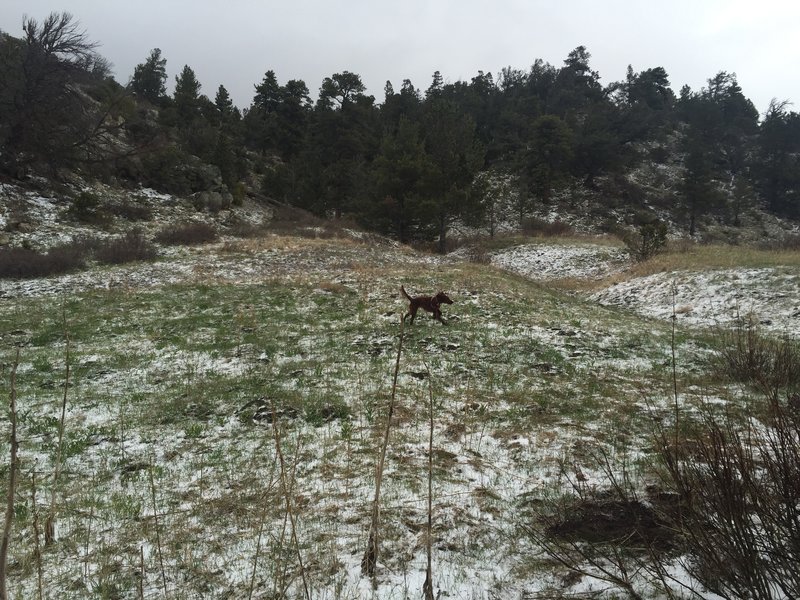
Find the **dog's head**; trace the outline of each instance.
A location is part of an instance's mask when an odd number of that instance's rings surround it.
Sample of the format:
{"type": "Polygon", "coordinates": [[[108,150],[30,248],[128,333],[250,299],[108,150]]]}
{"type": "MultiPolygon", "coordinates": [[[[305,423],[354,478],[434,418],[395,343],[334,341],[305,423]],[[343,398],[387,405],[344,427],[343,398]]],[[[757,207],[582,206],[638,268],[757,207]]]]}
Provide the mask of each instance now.
{"type": "Polygon", "coordinates": [[[444,303],[445,304],[453,304],[453,302],[443,291],[439,291],[434,298],[435,298],[436,302],[440,304],[444,303]]]}

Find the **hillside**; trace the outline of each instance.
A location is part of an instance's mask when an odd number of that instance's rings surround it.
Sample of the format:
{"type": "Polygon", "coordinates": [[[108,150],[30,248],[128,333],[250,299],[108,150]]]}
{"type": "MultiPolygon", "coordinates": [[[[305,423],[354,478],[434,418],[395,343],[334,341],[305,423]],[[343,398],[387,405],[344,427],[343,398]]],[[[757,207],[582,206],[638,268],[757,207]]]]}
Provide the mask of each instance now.
{"type": "Polygon", "coordinates": [[[428,86],[386,84],[382,101],[368,94],[359,74],[344,70],[324,78],[314,100],[305,82],[266,71],[248,107],[236,107],[222,84],[211,99],[188,64],[167,94],[167,59],[155,47],[122,86],[72,14],[54,13],[40,22],[24,16],[21,37],[0,32],[0,330],[3,391],[9,407],[0,429],[8,554],[0,549],[0,597],[7,581],[11,598],[407,598],[421,595],[430,569],[426,598],[799,598],[800,510],[800,257],[800,115],[777,99],[760,115],[732,73],[720,71],[698,90],[674,86],[664,68],[628,69],[625,80],[603,84],[586,47],[578,45],[559,66],[542,61],[451,83],[437,70],[428,86]],[[449,293],[444,326],[422,314],[413,325],[401,319],[408,307],[400,286],[416,294],[449,293]]]}
{"type": "MultiPolygon", "coordinates": [[[[387,80],[382,100],[368,94],[359,74],[345,70],[313,83],[290,78],[283,83],[272,69],[265,72],[248,106],[236,107],[224,85],[207,92],[189,64],[175,77],[174,91],[167,93],[167,57],[156,47],[134,69],[125,86],[114,80],[110,65],[72,15],[54,13],[42,20],[24,16],[22,36],[0,35],[0,70],[7,85],[0,86],[0,177],[10,185],[24,185],[42,178],[68,184],[77,176],[113,187],[146,188],[189,199],[210,210],[219,210],[251,200],[295,206],[322,218],[346,216],[368,230],[407,243],[435,243],[439,253],[446,253],[461,226],[488,232],[509,224],[498,222],[498,210],[511,207],[514,229],[535,228],[542,214],[557,214],[601,232],[616,234],[658,221],[667,223],[673,235],[705,241],[752,242],[751,231],[765,232],[769,242],[783,229],[760,225],[760,218],[800,220],[800,116],[778,98],[760,115],[731,72],[719,71],[697,91],[673,81],[661,65],[626,73],[625,79],[604,84],[587,47],[578,45],[558,66],[536,59],[525,69],[508,67],[495,74],[480,71],[468,80],[451,82],[435,70],[429,85],[404,80],[398,90],[387,80]]],[[[86,198],[69,197],[78,210],[85,208],[86,198]]]]}
{"type": "MultiPolygon", "coordinates": [[[[747,389],[709,374],[719,335],[711,326],[754,308],[765,329],[796,336],[799,265],[790,253],[740,256],[744,267],[719,269],[699,258],[689,272],[650,274],[637,272],[616,241],[531,239],[489,252],[489,265],[466,260],[460,252],[436,257],[356,230],[320,228],[270,229],[272,212],[248,204],[210,216],[177,199],[141,191],[140,201],[153,200],[154,219],[139,224],[150,235],[170,219],[207,218],[227,234],[209,245],[162,247],[156,261],[89,268],[55,277],[0,281],[0,314],[7,397],[14,370],[21,463],[9,562],[12,597],[36,597],[38,563],[34,551],[55,494],[55,541],[41,552],[42,583],[47,597],[178,598],[280,597],[350,598],[418,596],[424,582],[429,403],[433,401],[433,592],[452,597],[549,598],[599,594],[610,585],[596,578],[575,576],[545,554],[533,533],[540,519],[578,492],[587,496],[611,488],[610,474],[629,480],[644,498],[654,502],[662,488],[653,471],[652,423],[670,421],[673,384],[670,356],[675,352],[681,409],[690,418],[712,403],[741,408],[749,403],[747,389]],[[380,555],[374,584],[359,571],[367,542],[377,463],[384,434],[400,337],[403,343],[382,489],[380,555]],[[446,328],[425,316],[401,329],[401,284],[416,294],[445,289],[456,303],[445,307],[446,328]],[[233,236],[222,224],[237,221],[261,226],[251,238],[233,236]],[[673,301],[680,308],[675,334],[672,329],[673,301]],[[63,442],[59,444],[62,401],[65,407],[63,442]],[[64,468],[55,476],[59,455],[64,468]]],[[[28,235],[32,245],[98,228],[62,225],[69,204],[14,188],[14,201],[35,206],[41,222],[28,235]]],[[[117,217],[103,227],[111,237],[130,225],[117,217]]],[[[625,513],[609,533],[623,535],[634,514],[625,513]]],[[[680,554],[669,558],[672,572],[687,580],[680,554]]],[[[5,424],[0,452],[7,457],[9,430],[5,424]]],[[[642,578],[636,589],[652,589],[642,578]]]]}

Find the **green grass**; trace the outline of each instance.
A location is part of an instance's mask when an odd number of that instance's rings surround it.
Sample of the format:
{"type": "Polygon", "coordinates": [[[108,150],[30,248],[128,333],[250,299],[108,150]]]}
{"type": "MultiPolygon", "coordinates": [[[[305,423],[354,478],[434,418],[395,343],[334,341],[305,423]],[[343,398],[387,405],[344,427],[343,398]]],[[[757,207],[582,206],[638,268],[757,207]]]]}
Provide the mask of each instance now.
{"type": "MultiPolygon", "coordinates": [[[[451,496],[437,505],[440,512],[465,497],[496,520],[508,519],[517,495],[544,473],[555,473],[555,456],[568,451],[584,461],[588,444],[614,444],[621,425],[632,444],[650,429],[641,409],[643,387],[656,404],[669,397],[669,324],[639,319],[480,265],[451,265],[426,270],[385,267],[347,270],[347,284],[324,284],[300,276],[247,285],[176,285],[131,291],[91,291],[68,297],[23,298],[0,306],[0,332],[19,331],[21,367],[17,376],[22,464],[21,500],[30,497],[30,471],[37,470],[41,511],[51,489],[63,388],[66,331],[69,338],[71,369],[62,476],[58,491],[62,542],[44,555],[48,589],[80,581],[75,597],[129,595],[136,590],[141,547],[147,548],[145,588],[159,594],[159,570],[148,465],[153,464],[156,501],[169,582],[176,597],[246,595],[260,519],[266,522],[257,581],[268,590],[286,577],[292,595],[301,589],[284,523],[271,418],[252,420],[258,406],[275,406],[301,532],[301,544],[315,589],[323,593],[348,580],[344,561],[361,552],[377,450],[386,413],[404,303],[398,292],[401,283],[413,290],[445,289],[457,302],[445,308],[446,327],[421,314],[413,326],[406,325],[385,494],[388,518],[387,563],[393,569],[418,550],[398,514],[411,524],[421,521],[429,378],[436,395],[436,481],[451,496]],[[194,580],[180,580],[181,567],[195,574],[194,580]],[[519,446],[515,436],[530,440],[519,446]]],[[[466,517],[470,511],[459,505],[452,513],[455,525],[438,533],[442,545],[456,544],[465,530],[490,544],[506,544],[504,531],[466,517]]],[[[682,374],[703,367],[697,351],[710,343],[698,333],[681,330],[677,346],[682,374]]],[[[18,560],[30,555],[31,510],[19,513],[11,551],[18,560]]],[[[6,346],[3,396],[8,397],[8,373],[15,349],[6,346]]],[[[466,567],[444,552],[439,559],[456,570],[466,567]]],[[[31,574],[11,576],[31,591],[31,574]]],[[[478,547],[466,555],[483,555],[478,547]]]]}

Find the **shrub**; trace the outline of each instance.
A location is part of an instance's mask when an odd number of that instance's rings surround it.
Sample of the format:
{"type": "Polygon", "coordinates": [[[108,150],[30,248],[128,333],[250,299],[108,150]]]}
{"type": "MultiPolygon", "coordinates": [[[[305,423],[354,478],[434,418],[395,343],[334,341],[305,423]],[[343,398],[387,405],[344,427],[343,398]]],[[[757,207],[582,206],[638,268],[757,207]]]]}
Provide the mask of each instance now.
{"type": "Polygon", "coordinates": [[[242,206],[245,198],[247,194],[247,190],[245,185],[241,182],[237,182],[231,190],[232,198],[233,198],[232,202],[234,206],[242,206]]]}
{"type": "Polygon", "coordinates": [[[41,277],[65,273],[82,268],[85,264],[85,256],[83,251],[77,246],[70,244],[52,248],[46,253],[41,253],[35,250],[24,248],[0,248],[0,278],[6,278],[17,279],[41,277]]]}
{"type": "Polygon", "coordinates": [[[720,352],[720,373],[729,381],[756,383],[759,393],[746,398],[750,409],[744,414],[709,402],[666,425],[656,415],[651,445],[658,459],[652,472],[658,484],[647,486],[648,504],[639,502],[639,486],[629,477],[626,463],[613,463],[608,452],[600,449],[597,461],[611,486],[606,493],[574,479],[574,494],[552,504],[527,530],[547,555],[576,573],[605,581],[632,598],[655,597],[686,597],[681,593],[702,587],[720,597],[772,599],[800,597],[800,545],[797,534],[800,526],[800,398],[796,388],[800,380],[800,355],[794,342],[768,339],[754,326],[745,322],[725,337],[720,352]],[[686,572],[679,580],[668,574],[676,570],[686,572]]]}
{"type": "Polygon", "coordinates": [[[770,251],[795,251],[800,250],[800,235],[796,234],[787,234],[781,238],[764,241],[758,244],[759,249],[770,251]]]}
{"type": "Polygon", "coordinates": [[[692,559],[685,564],[690,575],[711,591],[725,598],[791,598],[800,595],[800,544],[797,537],[800,518],[800,414],[792,396],[787,403],[772,399],[768,418],[756,425],[751,419],[743,426],[727,413],[721,418],[707,411],[689,439],[691,453],[669,443],[671,434],[664,433],[658,441],[667,475],[667,485],[684,500],[682,510],[673,518],[672,527],[682,539],[683,548],[692,559]]]}
{"type": "Polygon", "coordinates": [[[69,215],[73,218],[81,222],[88,223],[101,223],[108,220],[108,215],[102,210],[100,200],[97,195],[87,191],[82,191],[72,202],[68,211],[69,215]]]}
{"type": "Polygon", "coordinates": [[[166,227],[157,233],[155,237],[155,241],[163,245],[195,245],[207,243],[215,241],[218,235],[216,230],[213,226],[203,223],[189,223],[166,227]]]}
{"type": "Polygon", "coordinates": [[[94,250],[94,256],[99,262],[107,264],[119,264],[137,261],[151,260],[157,257],[157,251],[154,245],[147,240],[141,230],[135,229],[123,235],[100,242],[94,250]]]}
{"type": "Polygon", "coordinates": [[[153,217],[153,212],[151,208],[145,205],[136,203],[129,200],[125,200],[113,206],[113,213],[127,221],[151,221],[153,217]]]}
{"type": "Polygon", "coordinates": [[[787,339],[777,340],[763,335],[757,324],[748,319],[740,318],[736,326],[732,331],[720,334],[719,351],[714,360],[716,369],[719,375],[726,379],[758,386],[768,397],[775,398],[783,392],[790,393],[795,392],[800,386],[800,350],[796,342],[787,339]]]}
{"type": "Polygon", "coordinates": [[[662,252],[666,248],[667,228],[666,224],[657,220],[652,222],[643,224],[639,227],[638,231],[629,231],[623,235],[623,240],[633,258],[638,261],[643,262],[662,252]]]}
{"type": "Polygon", "coordinates": [[[543,219],[531,217],[524,220],[522,224],[522,229],[525,234],[530,235],[540,235],[548,237],[565,236],[574,234],[572,226],[562,221],[558,220],[551,222],[543,219]]]}

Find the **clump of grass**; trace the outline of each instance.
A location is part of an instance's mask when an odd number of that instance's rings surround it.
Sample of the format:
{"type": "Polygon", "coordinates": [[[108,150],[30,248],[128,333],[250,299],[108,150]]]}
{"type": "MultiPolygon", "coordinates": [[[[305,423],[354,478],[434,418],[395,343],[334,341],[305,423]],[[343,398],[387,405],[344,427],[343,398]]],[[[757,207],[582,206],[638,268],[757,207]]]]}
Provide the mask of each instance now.
{"type": "Polygon", "coordinates": [[[169,226],[164,228],[155,235],[154,240],[163,245],[198,245],[212,242],[216,240],[218,236],[216,229],[212,226],[205,223],[198,223],[187,223],[169,226]]]}
{"type": "Polygon", "coordinates": [[[333,294],[345,294],[350,293],[351,290],[345,285],[334,281],[323,281],[318,285],[318,289],[333,294]]]}

